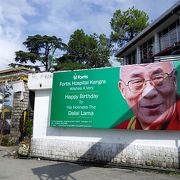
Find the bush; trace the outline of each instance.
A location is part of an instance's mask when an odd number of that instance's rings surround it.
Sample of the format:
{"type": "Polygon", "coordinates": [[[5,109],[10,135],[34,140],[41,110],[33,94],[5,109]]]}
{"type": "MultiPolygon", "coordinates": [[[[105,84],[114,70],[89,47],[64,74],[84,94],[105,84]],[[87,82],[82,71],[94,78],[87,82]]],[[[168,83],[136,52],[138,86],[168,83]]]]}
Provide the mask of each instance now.
{"type": "Polygon", "coordinates": [[[16,145],[18,143],[18,139],[17,138],[12,136],[13,135],[4,135],[2,136],[1,134],[0,139],[0,145],[5,146],[9,146],[16,145]]]}
{"type": "Polygon", "coordinates": [[[27,123],[27,127],[26,132],[27,135],[30,139],[32,137],[33,129],[33,120],[29,120],[27,123]]]}

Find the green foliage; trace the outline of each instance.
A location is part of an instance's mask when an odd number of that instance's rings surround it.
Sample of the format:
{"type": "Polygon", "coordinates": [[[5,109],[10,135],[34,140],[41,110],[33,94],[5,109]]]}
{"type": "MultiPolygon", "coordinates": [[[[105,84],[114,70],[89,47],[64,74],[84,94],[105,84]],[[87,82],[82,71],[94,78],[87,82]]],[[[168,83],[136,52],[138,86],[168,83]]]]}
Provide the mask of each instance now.
{"type": "Polygon", "coordinates": [[[12,67],[16,67],[23,66],[28,67],[32,69],[34,68],[36,70],[40,70],[40,67],[44,67],[46,71],[48,71],[50,67],[48,63],[49,63],[49,58],[53,59],[52,58],[56,50],[66,50],[66,45],[63,43],[61,38],[58,38],[54,36],[50,36],[44,35],[46,36],[36,35],[33,36],[28,36],[28,37],[25,42],[22,43],[26,46],[26,47],[28,51],[26,52],[20,50],[20,51],[15,52],[16,55],[15,60],[16,63],[12,63],[8,65],[12,67]]]}
{"type": "Polygon", "coordinates": [[[148,26],[148,20],[149,18],[147,14],[143,11],[136,9],[133,7],[125,11],[118,10],[117,9],[113,15],[113,17],[110,22],[112,30],[113,30],[111,33],[111,41],[114,43],[118,43],[116,44],[120,47],[131,40],[133,38],[146,27],[148,26]]]}
{"type": "Polygon", "coordinates": [[[33,137],[32,136],[33,130],[33,120],[28,120],[27,125],[26,133],[29,138],[33,137]]]}
{"type": "Polygon", "coordinates": [[[93,51],[97,48],[97,44],[95,40],[95,39],[90,36],[86,35],[83,30],[79,30],[79,29],[72,34],[68,43],[68,51],[67,49],[68,54],[71,59],[72,62],[83,63],[81,64],[86,64],[91,57],[88,57],[92,55],[93,51]]]}
{"type": "Polygon", "coordinates": [[[97,58],[94,58],[94,63],[96,67],[99,67],[110,66],[109,60],[110,54],[110,50],[108,46],[109,43],[108,40],[104,34],[100,34],[100,36],[98,36],[95,34],[94,33],[94,38],[96,39],[98,47],[97,48],[97,56],[94,56],[97,58]]]}
{"type": "Polygon", "coordinates": [[[77,29],[70,37],[68,44],[67,52],[63,57],[59,58],[59,62],[57,66],[56,65],[55,69],[61,68],[59,69],[73,69],[92,68],[96,68],[101,67],[110,66],[110,64],[108,60],[110,55],[110,51],[108,47],[108,41],[105,35],[103,34],[102,33],[99,37],[97,34],[89,35],[85,34],[83,30],[77,29]]]}
{"type": "Polygon", "coordinates": [[[17,140],[15,136],[14,138],[14,136],[10,134],[2,135],[0,133],[0,145],[3,146],[9,146],[16,145],[17,144],[17,140]]]}

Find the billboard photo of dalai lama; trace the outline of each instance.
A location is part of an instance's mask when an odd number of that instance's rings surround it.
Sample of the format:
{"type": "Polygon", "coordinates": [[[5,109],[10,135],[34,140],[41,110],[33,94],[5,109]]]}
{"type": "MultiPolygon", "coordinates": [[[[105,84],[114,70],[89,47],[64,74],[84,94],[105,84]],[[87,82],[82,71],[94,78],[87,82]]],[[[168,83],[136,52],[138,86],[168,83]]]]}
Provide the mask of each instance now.
{"type": "Polygon", "coordinates": [[[157,63],[144,64],[121,66],[120,69],[120,81],[118,82],[118,86],[123,97],[126,101],[129,107],[132,111],[134,115],[132,118],[128,119],[121,123],[115,126],[115,128],[120,129],[128,129],[151,130],[180,130],[180,97],[177,93],[177,87],[178,83],[175,69],[172,62],[159,62],[157,63]]]}

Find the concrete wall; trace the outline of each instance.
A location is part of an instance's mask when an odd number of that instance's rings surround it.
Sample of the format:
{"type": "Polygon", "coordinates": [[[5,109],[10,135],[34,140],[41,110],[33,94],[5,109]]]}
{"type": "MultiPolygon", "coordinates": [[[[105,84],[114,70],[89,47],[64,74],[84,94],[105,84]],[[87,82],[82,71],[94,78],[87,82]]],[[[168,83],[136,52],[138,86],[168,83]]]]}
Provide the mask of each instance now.
{"type": "Polygon", "coordinates": [[[48,73],[37,74],[29,75],[29,87],[31,90],[35,90],[35,103],[34,120],[33,135],[31,147],[31,155],[35,157],[43,157],[58,160],[103,162],[139,166],[145,165],[148,166],[168,168],[179,169],[180,167],[180,133],[177,131],[140,131],[136,130],[132,131],[128,130],[106,129],[69,128],[53,128],[49,126],[50,122],[51,93],[52,81],[52,74],[48,73]]]}

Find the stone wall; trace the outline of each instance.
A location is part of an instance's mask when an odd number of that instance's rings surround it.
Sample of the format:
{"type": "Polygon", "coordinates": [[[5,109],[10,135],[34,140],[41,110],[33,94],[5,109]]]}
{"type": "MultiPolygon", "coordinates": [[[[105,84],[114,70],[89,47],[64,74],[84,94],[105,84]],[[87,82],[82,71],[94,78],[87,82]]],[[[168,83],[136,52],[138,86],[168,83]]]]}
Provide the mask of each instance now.
{"type": "Polygon", "coordinates": [[[29,104],[29,91],[27,86],[27,82],[24,83],[25,87],[25,92],[19,92],[14,93],[13,109],[12,110],[11,124],[10,133],[12,136],[17,138],[17,141],[19,141],[19,139],[21,136],[22,135],[20,131],[22,131],[21,128],[23,124],[24,116],[24,112],[28,110],[29,104]],[[23,93],[24,98],[23,99],[21,102],[20,99],[21,93],[23,93]]]}
{"type": "Polygon", "coordinates": [[[29,90],[27,84],[29,70],[25,68],[21,67],[23,68],[15,68],[2,71],[0,71],[0,85],[3,84],[7,83],[12,84],[18,82],[19,80],[23,81],[24,85],[25,91],[15,92],[13,94],[13,105],[11,109],[10,107],[11,114],[10,133],[8,136],[10,138],[14,140],[12,140],[13,142],[11,143],[18,143],[23,134],[24,129],[21,127],[25,124],[22,123],[27,123],[23,121],[25,120],[28,121],[28,117],[27,114],[29,110],[29,90]],[[22,97],[23,95],[23,99],[22,97]]]}
{"type": "Polygon", "coordinates": [[[155,146],[133,145],[112,143],[94,142],[71,141],[54,139],[50,138],[34,138],[32,140],[31,155],[36,157],[40,157],[47,158],[55,160],[72,161],[87,162],[114,164],[136,166],[143,167],[147,166],[157,168],[180,169],[178,150],[177,148],[165,147],[155,146]]]}

